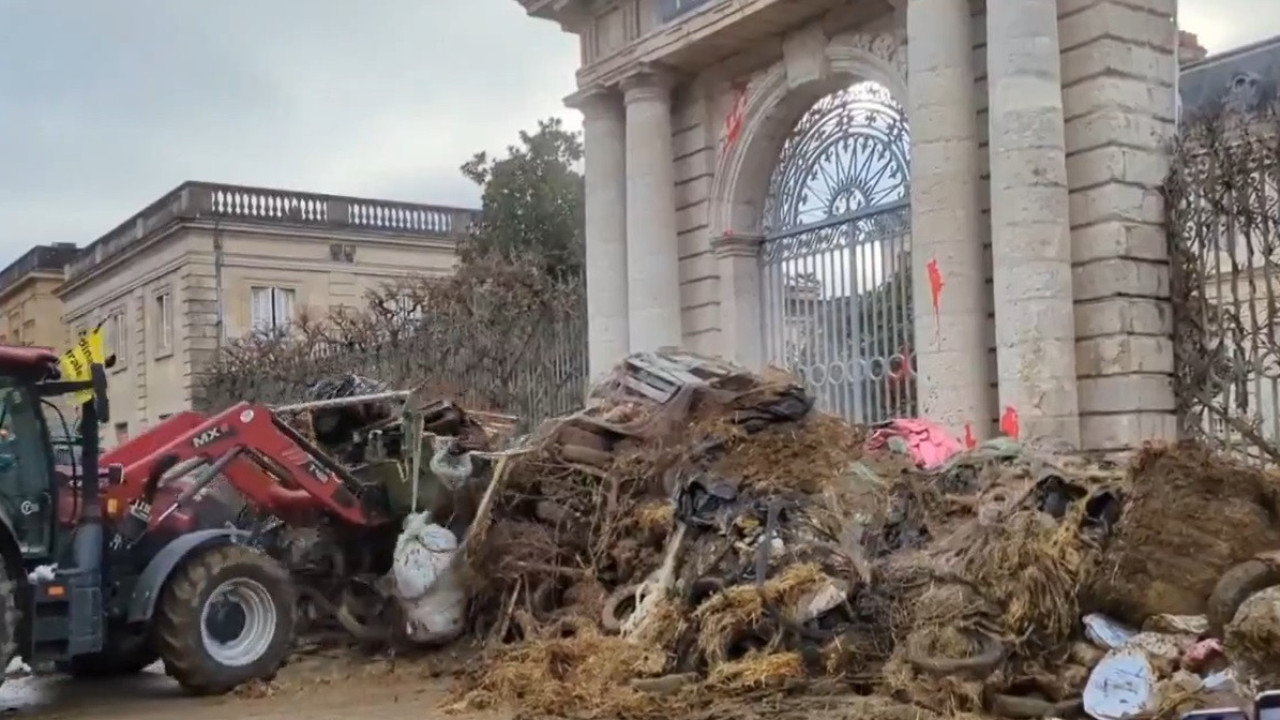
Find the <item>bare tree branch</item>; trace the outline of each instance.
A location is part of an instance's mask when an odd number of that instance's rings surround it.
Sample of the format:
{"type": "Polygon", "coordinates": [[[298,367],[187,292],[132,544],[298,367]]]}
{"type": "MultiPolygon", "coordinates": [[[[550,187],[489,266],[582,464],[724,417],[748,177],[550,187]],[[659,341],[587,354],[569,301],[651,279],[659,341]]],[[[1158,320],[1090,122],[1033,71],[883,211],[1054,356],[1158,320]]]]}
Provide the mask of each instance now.
{"type": "Polygon", "coordinates": [[[304,396],[309,385],[324,378],[351,373],[370,377],[399,388],[422,385],[478,408],[515,413],[531,422],[577,408],[585,395],[586,363],[585,305],[581,285],[576,279],[547,271],[544,264],[505,250],[501,253],[470,253],[453,275],[405,277],[369,293],[362,308],[340,308],[321,320],[302,316],[286,334],[258,333],[230,343],[201,378],[205,409],[219,408],[243,400],[273,403],[295,401],[304,396]]]}

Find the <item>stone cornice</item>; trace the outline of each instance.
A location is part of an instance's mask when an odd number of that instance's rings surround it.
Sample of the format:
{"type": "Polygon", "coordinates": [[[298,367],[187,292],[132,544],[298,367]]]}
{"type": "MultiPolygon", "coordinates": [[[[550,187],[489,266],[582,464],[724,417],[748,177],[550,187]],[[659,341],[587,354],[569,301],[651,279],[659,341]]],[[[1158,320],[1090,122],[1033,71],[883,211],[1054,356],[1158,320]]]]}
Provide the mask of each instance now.
{"type": "Polygon", "coordinates": [[[558,23],[564,31],[577,33],[581,31],[590,15],[583,2],[579,0],[520,0],[521,5],[529,16],[553,21],[558,23]]]}
{"type": "Polygon", "coordinates": [[[601,84],[595,83],[580,89],[564,98],[563,102],[568,107],[579,111],[588,117],[612,115],[622,112],[622,93],[615,89],[601,84]]]}

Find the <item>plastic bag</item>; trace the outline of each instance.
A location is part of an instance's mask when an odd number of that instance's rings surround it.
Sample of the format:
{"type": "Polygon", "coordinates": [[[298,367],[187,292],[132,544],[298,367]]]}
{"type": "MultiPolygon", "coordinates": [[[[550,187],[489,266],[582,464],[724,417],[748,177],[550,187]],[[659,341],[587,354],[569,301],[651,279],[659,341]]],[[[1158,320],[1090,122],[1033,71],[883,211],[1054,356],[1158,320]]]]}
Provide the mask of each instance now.
{"type": "Polygon", "coordinates": [[[403,530],[397,541],[393,564],[393,570],[398,596],[406,600],[413,600],[423,596],[450,564],[459,547],[458,539],[448,529],[430,522],[428,513],[415,513],[406,517],[403,530]]]}
{"type": "Polygon", "coordinates": [[[463,632],[468,598],[453,562],[459,550],[459,542],[456,536],[446,528],[431,522],[429,513],[415,513],[406,517],[403,530],[397,541],[392,570],[396,595],[405,613],[408,637],[413,641],[430,644],[449,642],[463,632]]]}

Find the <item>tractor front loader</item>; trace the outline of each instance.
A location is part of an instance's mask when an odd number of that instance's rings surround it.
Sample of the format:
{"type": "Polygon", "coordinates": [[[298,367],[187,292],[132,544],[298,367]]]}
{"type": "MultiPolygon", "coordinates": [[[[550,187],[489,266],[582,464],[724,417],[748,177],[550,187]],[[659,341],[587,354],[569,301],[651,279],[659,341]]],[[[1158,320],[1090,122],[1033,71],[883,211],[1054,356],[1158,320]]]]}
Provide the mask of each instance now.
{"type": "MultiPolygon", "coordinates": [[[[296,589],[285,567],[246,542],[250,533],[231,527],[166,527],[137,504],[124,505],[112,496],[113,489],[126,485],[124,464],[100,461],[99,432],[109,418],[101,334],[95,329],[64,357],[42,349],[0,346],[0,661],[6,666],[17,656],[36,668],[52,666],[76,675],[98,675],[138,671],[158,660],[187,691],[194,694],[221,694],[249,680],[272,677],[289,654],[296,620],[296,589]],[[72,397],[79,414],[77,433],[68,433],[66,419],[53,397],[72,397]],[[63,426],[51,433],[50,419],[63,426]]],[[[218,474],[229,461],[202,468],[199,473],[218,474]]]]}

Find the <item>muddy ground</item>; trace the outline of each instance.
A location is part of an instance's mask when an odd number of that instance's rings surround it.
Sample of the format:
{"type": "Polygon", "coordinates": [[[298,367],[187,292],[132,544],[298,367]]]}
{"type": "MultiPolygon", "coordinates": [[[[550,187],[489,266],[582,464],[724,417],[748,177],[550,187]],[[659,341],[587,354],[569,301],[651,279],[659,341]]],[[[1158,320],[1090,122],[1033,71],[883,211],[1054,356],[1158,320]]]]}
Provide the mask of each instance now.
{"type": "MultiPolygon", "coordinates": [[[[415,720],[440,714],[437,709],[446,696],[451,681],[440,673],[444,663],[456,664],[457,658],[427,658],[392,662],[353,657],[348,654],[329,653],[297,657],[270,686],[250,687],[220,698],[186,698],[157,665],[139,676],[107,681],[72,680],[61,676],[8,678],[0,689],[0,710],[6,718],[75,718],[79,720],[172,720],[175,716],[187,720],[269,720],[301,718],[308,720],[348,720],[357,717],[373,720],[415,720]]],[[[458,720],[506,720],[501,714],[461,714],[458,720]]]]}

